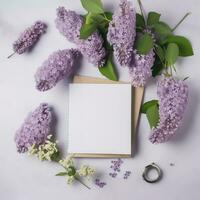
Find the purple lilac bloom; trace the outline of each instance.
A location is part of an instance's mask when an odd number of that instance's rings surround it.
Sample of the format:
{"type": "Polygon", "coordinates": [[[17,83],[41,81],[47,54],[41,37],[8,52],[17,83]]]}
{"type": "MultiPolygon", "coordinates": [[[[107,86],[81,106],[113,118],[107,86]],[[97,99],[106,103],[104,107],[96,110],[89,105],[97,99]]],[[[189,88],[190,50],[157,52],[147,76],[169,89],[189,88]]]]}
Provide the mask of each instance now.
{"type": "Polygon", "coordinates": [[[109,176],[113,177],[111,178],[116,178],[117,174],[116,172],[112,173],[109,173],[109,176]]]}
{"type": "Polygon", "coordinates": [[[114,53],[115,56],[120,65],[125,66],[129,65],[132,56],[133,46],[136,34],[136,24],[135,26],[136,20],[136,13],[134,9],[132,7],[131,2],[130,2],[126,0],[122,0],[120,3],[119,8],[113,15],[113,18],[109,25],[108,30],[107,38],[110,44],[113,45],[114,53]]]}
{"type": "Polygon", "coordinates": [[[50,132],[50,126],[52,119],[52,115],[50,107],[46,103],[42,103],[42,104],[29,114],[20,128],[16,133],[15,137],[16,147],[17,145],[17,150],[19,153],[23,153],[27,151],[29,146],[35,145],[37,146],[44,143],[46,139],[50,132]]]}
{"type": "Polygon", "coordinates": [[[63,7],[59,7],[57,10],[57,17],[55,21],[56,27],[62,35],[64,35],[70,42],[77,43],[79,40],[80,29],[82,25],[83,21],[82,17],[75,12],[73,11],[67,10],[63,7]]]}
{"type": "Polygon", "coordinates": [[[114,172],[120,172],[121,164],[122,166],[123,162],[120,158],[116,160],[112,160],[111,163],[112,163],[110,167],[114,172]]]}
{"type": "Polygon", "coordinates": [[[36,87],[37,89],[41,91],[45,91],[50,89],[56,85],[58,81],[62,80],[64,77],[68,77],[73,74],[73,73],[75,69],[75,63],[77,58],[80,54],[78,50],[74,49],[67,49],[63,50],[59,50],[51,54],[48,58],[37,71],[35,75],[36,87]]]}
{"type": "Polygon", "coordinates": [[[154,53],[152,48],[149,53],[145,55],[139,55],[135,49],[133,52],[132,60],[129,67],[129,71],[131,78],[131,82],[134,87],[138,87],[143,86],[147,83],[148,79],[150,78],[152,73],[151,72],[151,67],[153,66],[155,58],[154,57],[155,54],[154,53]]]}
{"type": "Polygon", "coordinates": [[[88,60],[88,61],[98,67],[100,67],[104,65],[105,61],[106,52],[104,46],[103,48],[103,43],[104,43],[103,39],[99,34],[98,32],[95,32],[85,40],[79,40],[78,45],[77,43],[78,50],[79,48],[81,52],[88,60]]]}
{"type": "Polygon", "coordinates": [[[37,42],[41,35],[45,32],[47,27],[46,24],[40,21],[36,21],[35,24],[30,27],[27,28],[14,43],[13,45],[13,49],[15,53],[21,54],[29,50],[33,47],[33,45],[37,42]]]}
{"type": "Polygon", "coordinates": [[[173,77],[165,77],[165,78],[157,83],[157,92],[159,103],[159,112],[160,120],[158,126],[152,129],[152,132],[150,137],[150,141],[153,143],[162,143],[167,141],[172,138],[175,134],[182,121],[184,113],[188,103],[188,87],[185,81],[172,78],[173,77]]]}
{"type": "Polygon", "coordinates": [[[124,173],[124,177],[122,178],[127,179],[129,179],[127,178],[131,175],[131,171],[127,171],[124,173]]]}
{"type": "Polygon", "coordinates": [[[105,59],[106,53],[105,49],[103,46],[104,41],[100,34],[97,32],[95,32],[85,40],[81,39],[80,38],[80,30],[83,23],[83,20],[81,16],[77,14],[73,11],[66,10],[64,7],[59,7],[57,10],[57,17],[55,21],[57,29],[58,29],[60,33],[66,37],[69,41],[74,43],[76,44],[78,49],[80,49],[81,53],[88,59],[88,61],[96,66],[101,67],[105,63],[105,59]]]}
{"type": "Polygon", "coordinates": [[[95,179],[95,185],[96,185],[101,188],[102,188],[107,184],[105,182],[101,182],[100,179],[96,178],[98,179],[95,179]]]}

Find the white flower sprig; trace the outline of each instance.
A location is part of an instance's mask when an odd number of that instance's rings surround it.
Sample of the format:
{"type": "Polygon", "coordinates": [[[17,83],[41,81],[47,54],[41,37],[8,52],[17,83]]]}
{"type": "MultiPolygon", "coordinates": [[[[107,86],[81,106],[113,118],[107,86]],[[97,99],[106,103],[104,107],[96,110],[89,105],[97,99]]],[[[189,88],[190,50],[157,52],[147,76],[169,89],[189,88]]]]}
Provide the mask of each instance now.
{"type": "Polygon", "coordinates": [[[84,165],[79,168],[81,169],[76,169],[73,159],[73,155],[70,155],[64,159],[59,161],[60,165],[65,169],[65,171],[57,173],[56,176],[66,176],[66,180],[68,184],[70,184],[74,182],[74,180],[78,181],[79,182],[83,185],[89,189],[92,189],[84,183],[80,178],[83,177],[87,178],[89,180],[94,173],[95,171],[95,169],[87,165],[84,165]]]}
{"type": "Polygon", "coordinates": [[[15,140],[18,152],[23,153],[27,152],[29,155],[37,157],[41,161],[46,161],[58,163],[60,165],[66,170],[57,174],[57,176],[66,176],[67,182],[69,184],[76,180],[82,184],[89,189],[90,189],[83,181],[82,183],[81,177],[84,177],[88,179],[92,176],[95,170],[89,166],[85,165],[81,166],[80,169],[76,169],[73,162],[73,155],[61,160],[61,157],[58,146],[58,141],[54,140],[56,138],[52,136],[54,135],[50,135],[50,126],[52,119],[53,114],[51,109],[49,105],[45,103],[43,103],[29,114],[25,121],[15,135],[15,140]]]}
{"type": "Polygon", "coordinates": [[[28,148],[28,155],[36,155],[39,159],[41,161],[47,160],[50,161],[55,160],[58,156],[59,152],[57,146],[57,142],[58,144],[57,140],[55,143],[52,139],[52,135],[48,135],[46,140],[45,140],[44,144],[38,145],[40,146],[33,145],[28,148]]]}

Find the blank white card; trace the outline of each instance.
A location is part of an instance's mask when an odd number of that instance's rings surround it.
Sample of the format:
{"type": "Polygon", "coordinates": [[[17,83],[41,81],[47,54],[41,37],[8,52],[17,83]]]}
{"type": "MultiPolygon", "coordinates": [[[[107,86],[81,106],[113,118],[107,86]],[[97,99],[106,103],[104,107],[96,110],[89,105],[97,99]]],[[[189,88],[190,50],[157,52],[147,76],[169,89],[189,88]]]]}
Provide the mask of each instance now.
{"type": "Polygon", "coordinates": [[[69,101],[69,121],[68,126],[69,130],[68,153],[87,154],[120,154],[131,155],[131,97],[132,97],[130,84],[76,84],[72,83],[74,84],[70,84],[69,101]]]}

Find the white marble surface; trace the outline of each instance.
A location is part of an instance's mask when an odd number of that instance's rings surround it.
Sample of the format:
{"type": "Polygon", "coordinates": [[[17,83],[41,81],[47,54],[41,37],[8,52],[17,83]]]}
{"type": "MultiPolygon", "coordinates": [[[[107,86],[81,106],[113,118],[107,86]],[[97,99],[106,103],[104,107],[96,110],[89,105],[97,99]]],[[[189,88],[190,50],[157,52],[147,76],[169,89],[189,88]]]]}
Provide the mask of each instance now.
{"type": "MultiPolygon", "coordinates": [[[[190,86],[190,99],[188,108],[185,116],[183,125],[177,135],[172,141],[165,144],[157,145],[153,145],[148,141],[149,131],[149,127],[146,118],[142,116],[140,122],[137,140],[137,150],[134,158],[125,160],[122,170],[132,170],[132,175],[126,182],[122,178],[122,174],[113,180],[108,175],[110,160],[102,159],[87,159],[77,160],[78,164],[86,162],[96,167],[97,171],[101,174],[101,178],[107,182],[107,186],[102,189],[97,188],[95,185],[91,184],[92,190],[88,190],[77,184],[73,186],[67,186],[63,177],[54,177],[54,174],[61,169],[57,165],[45,162],[41,163],[34,158],[18,154],[13,139],[16,130],[21,124],[28,112],[33,109],[41,102],[48,102],[54,107],[57,117],[56,134],[65,155],[66,153],[67,139],[66,135],[67,105],[68,88],[67,81],[61,81],[56,87],[49,91],[44,93],[38,92],[34,87],[34,74],[37,68],[48,55],[55,50],[72,47],[73,45],[67,42],[65,38],[59,34],[54,25],[55,13],[55,9],[59,6],[63,5],[78,12],[83,12],[79,0],[61,0],[47,1],[31,0],[0,0],[0,200],[25,200],[46,199],[50,200],[59,199],[67,199],[74,200],[78,199],[87,200],[100,200],[104,199],[109,200],[133,199],[178,200],[176,199],[187,200],[189,199],[196,200],[200,199],[200,180],[199,176],[200,170],[200,136],[199,131],[200,107],[199,103],[200,97],[200,84],[199,80],[200,74],[199,58],[200,38],[200,0],[176,0],[172,1],[164,0],[143,0],[144,6],[150,10],[154,10],[163,13],[162,19],[166,21],[172,26],[187,12],[191,10],[192,14],[175,33],[182,34],[190,38],[194,48],[195,56],[184,59],[180,59],[177,65],[179,77],[189,76],[188,83],[190,86]],[[45,20],[49,26],[48,30],[30,54],[26,54],[19,56],[15,56],[9,60],[5,58],[12,52],[11,45],[18,35],[20,31],[37,19],[45,20]],[[156,184],[149,184],[143,181],[141,175],[143,167],[153,161],[162,167],[164,174],[162,181],[156,184]],[[170,166],[171,161],[175,166],[170,166]]],[[[85,75],[100,76],[97,70],[84,60],[79,73],[85,75]]],[[[145,101],[155,97],[157,91],[153,81],[146,87],[145,101]]],[[[120,80],[128,80],[127,72],[123,69],[119,68],[120,80]]],[[[118,1],[114,1],[104,0],[106,7],[113,9],[118,1]]]]}

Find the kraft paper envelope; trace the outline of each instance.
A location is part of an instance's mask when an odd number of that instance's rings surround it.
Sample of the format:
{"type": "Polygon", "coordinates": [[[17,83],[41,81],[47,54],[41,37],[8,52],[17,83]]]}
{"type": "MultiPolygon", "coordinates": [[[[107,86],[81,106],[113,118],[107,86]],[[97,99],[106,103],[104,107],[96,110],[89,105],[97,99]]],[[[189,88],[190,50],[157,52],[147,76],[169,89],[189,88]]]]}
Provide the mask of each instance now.
{"type": "MultiPolygon", "coordinates": [[[[132,145],[133,145],[135,133],[137,128],[138,118],[139,118],[140,108],[142,101],[143,97],[144,89],[143,87],[140,87],[136,88],[132,88],[132,93],[134,98],[132,98],[132,142],[131,140],[132,145]]],[[[106,79],[97,78],[93,77],[81,76],[74,76],[73,83],[77,83],[96,84],[109,84],[126,83],[124,82],[119,82],[113,81],[106,79]]],[[[133,155],[117,154],[97,154],[79,153],[75,153],[74,156],[76,157],[80,157],[99,158],[106,158],[125,157],[130,157],[133,155]]]]}

